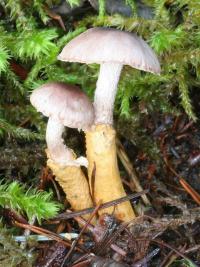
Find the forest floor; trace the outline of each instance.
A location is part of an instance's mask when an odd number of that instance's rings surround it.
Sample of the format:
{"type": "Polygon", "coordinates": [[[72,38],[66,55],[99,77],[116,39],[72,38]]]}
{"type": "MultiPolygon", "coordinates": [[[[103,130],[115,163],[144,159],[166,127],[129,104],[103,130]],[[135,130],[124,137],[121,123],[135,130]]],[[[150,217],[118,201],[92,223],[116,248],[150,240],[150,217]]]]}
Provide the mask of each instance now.
{"type": "MultiPolygon", "coordinates": [[[[200,194],[200,185],[199,181],[200,173],[200,130],[197,124],[188,120],[187,115],[183,114],[175,117],[170,115],[151,117],[147,115],[142,124],[146,133],[156,147],[154,155],[149,155],[138,148],[120,134],[117,143],[120,168],[123,182],[138,217],[128,224],[117,221],[113,215],[104,215],[99,218],[96,226],[92,226],[87,222],[82,220],[80,214],[60,214],[54,220],[44,221],[40,227],[34,226],[28,227],[34,232],[49,236],[53,241],[40,242],[27,244],[34,252],[36,259],[34,266],[43,267],[74,266],[72,267],[95,266],[113,267],[128,266],[136,267],[155,266],[163,267],[172,266],[200,266],[200,194]],[[131,195],[139,191],[134,183],[134,179],[138,179],[141,187],[146,191],[146,199],[143,195],[135,197],[131,195]],[[76,233],[78,237],[75,241],[58,236],[60,232],[76,233]]],[[[52,174],[45,166],[45,156],[42,151],[35,153],[38,161],[37,169],[41,171],[43,167],[39,188],[53,187],[57,194],[58,199],[64,199],[64,194],[55,182],[52,183],[52,174]]],[[[16,163],[11,171],[12,175],[18,173],[16,163]]],[[[29,159],[29,174],[35,158],[29,159]]],[[[19,220],[15,225],[24,228],[23,222],[19,220]]],[[[96,215],[99,206],[92,212],[92,216],[96,215]]],[[[23,145],[18,145],[22,150],[23,145]]],[[[110,204],[115,205],[115,202],[110,204]]]]}

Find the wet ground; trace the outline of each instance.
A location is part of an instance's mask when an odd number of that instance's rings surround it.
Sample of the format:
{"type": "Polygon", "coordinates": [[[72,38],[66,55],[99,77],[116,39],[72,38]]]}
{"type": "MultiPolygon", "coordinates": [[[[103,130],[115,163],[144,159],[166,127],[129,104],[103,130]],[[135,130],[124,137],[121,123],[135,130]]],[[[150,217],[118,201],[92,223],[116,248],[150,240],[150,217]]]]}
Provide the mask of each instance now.
{"type": "MultiPolygon", "coordinates": [[[[37,259],[34,266],[41,267],[49,266],[53,267],[64,266],[72,266],[76,267],[89,266],[119,267],[124,266],[140,267],[155,266],[165,267],[170,266],[200,266],[200,195],[200,130],[198,124],[188,120],[187,115],[183,114],[178,116],[169,115],[152,117],[146,115],[141,122],[143,135],[138,135],[137,131],[133,132],[134,125],[129,121],[123,128],[118,121],[118,136],[124,152],[129,158],[134,172],[143,188],[149,190],[147,197],[152,205],[146,205],[140,196],[131,200],[131,201],[138,216],[136,220],[128,224],[120,223],[112,216],[102,216],[95,227],[86,224],[84,234],[78,224],[80,217],[64,221],[59,218],[51,222],[44,222],[42,226],[53,231],[75,232],[80,235],[79,242],[67,246],[60,242],[53,241],[44,243],[37,243],[33,249],[37,254],[37,259]],[[133,139],[138,141],[138,146],[133,139]]],[[[124,165],[119,161],[123,181],[128,195],[134,192],[134,184],[124,165]]],[[[45,165],[45,155],[36,147],[37,152],[32,155],[37,163],[35,167],[37,177],[41,176],[41,170],[45,165]]],[[[8,166],[13,166],[12,175],[20,176],[15,165],[9,162],[8,166]]],[[[27,173],[33,172],[31,164],[35,160],[31,158],[31,162],[27,161],[27,173]]],[[[69,131],[67,135],[72,137],[72,147],[74,140],[74,132],[69,131]]],[[[83,143],[83,136],[79,136],[77,140],[79,144],[83,143]]],[[[46,180],[41,186],[53,186],[46,180]]],[[[43,179],[46,179],[43,172],[43,179]]],[[[59,188],[62,197],[62,192],[59,188]]]]}

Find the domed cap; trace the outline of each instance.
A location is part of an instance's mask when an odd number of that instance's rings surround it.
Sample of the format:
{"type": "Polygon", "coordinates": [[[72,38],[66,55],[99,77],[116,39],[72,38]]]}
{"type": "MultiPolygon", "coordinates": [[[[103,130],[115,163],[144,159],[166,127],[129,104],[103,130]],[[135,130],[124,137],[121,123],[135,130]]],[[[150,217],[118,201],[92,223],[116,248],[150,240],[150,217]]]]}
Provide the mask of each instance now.
{"type": "Polygon", "coordinates": [[[63,125],[72,128],[86,129],[93,123],[94,117],[94,111],[93,106],[91,102],[85,93],[80,90],[77,86],[69,85],[64,83],[58,82],[48,83],[43,85],[37,89],[33,91],[30,98],[31,104],[40,112],[44,115],[60,121],[63,125]]]}
{"type": "Polygon", "coordinates": [[[75,62],[86,63],[88,64],[93,63],[97,63],[99,64],[107,62],[118,63],[125,65],[129,65],[134,68],[145,71],[155,73],[160,73],[160,65],[156,56],[152,49],[147,45],[147,43],[135,34],[115,29],[107,28],[92,28],[81,34],[68,43],[63,49],[61,53],[59,54],[58,59],[62,61],[75,62]]]}

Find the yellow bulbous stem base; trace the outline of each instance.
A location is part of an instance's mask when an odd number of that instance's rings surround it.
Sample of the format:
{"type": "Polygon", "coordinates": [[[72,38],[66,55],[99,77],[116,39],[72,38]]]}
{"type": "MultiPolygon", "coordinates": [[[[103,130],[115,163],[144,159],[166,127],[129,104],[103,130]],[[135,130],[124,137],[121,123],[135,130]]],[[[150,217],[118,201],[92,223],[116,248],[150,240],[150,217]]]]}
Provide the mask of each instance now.
{"type": "MultiPolygon", "coordinates": [[[[119,172],[117,160],[116,147],[116,133],[112,126],[108,125],[101,124],[97,125],[93,125],[91,130],[86,132],[86,138],[87,158],[89,163],[88,172],[90,187],[90,191],[94,191],[93,193],[94,199],[97,204],[101,200],[103,203],[117,199],[126,195],[125,191],[123,187],[119,172]]],[[[127,222],[135,218],[134,212],[129,201],[127,201],[114,207],[107,208],[99,211],[100,214],[105,213],[113,214],[119,219],[127,222]]]]}
{"type": "MultiPolygon", "coordinates": [[[[55,176],[55,180],[59,183],[63,190],[66,195],[66,197],[74,211],[77,211],[88,208],[93,206],[93,203],[91,197],[87,180],[83,172],[80,167],[74,166],[66,166],[64,167],[57,164],[50,159],[47,162],[48,167],[50,168],[55,176]]],[[[89,218],[90,214],[88,215],[82,216],[86,219],[87,219],[89,218]]]]}

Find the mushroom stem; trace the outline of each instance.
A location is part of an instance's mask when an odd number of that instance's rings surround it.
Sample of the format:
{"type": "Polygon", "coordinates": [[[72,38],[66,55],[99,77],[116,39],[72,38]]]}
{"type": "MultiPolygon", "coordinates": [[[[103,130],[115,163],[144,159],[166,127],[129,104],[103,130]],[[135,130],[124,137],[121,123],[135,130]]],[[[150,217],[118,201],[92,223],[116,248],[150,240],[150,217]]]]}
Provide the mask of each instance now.
{"type": "Polygon", "coordinates": [[[61,165],[68,165],[67,163],[70,161],[74,160],[74,158],[73,151],[64,145],[64,141],[62,138],[62,134],[64,130],[64,126],[57,120],[54,119],[50,117],[48,121],[46,132],[46,140],[48,148],[48,152],[51,159],[55,162],[61,165]]]}
{"type": "Polygon", "coordinates": [[[123,65],[118,63],[102,63],[100,66],[100,70],[96,88],[94,100],[95,118],[95,124],[108,124],[112,125],[113,123],[113,111],[115,98],[117,90],[117,87],[121,72],[123,65]]]}
{"type": "MultiPolygon", "coordinates": [[[[73,210],[79,210],[87,208],[92,207],[93,203],[92,202],[88,183],[86,178],[80,167],[84,161],[82,156],[76,160],[76,156],[74,152],[63,144],[62,134],[64,130],[64,126],[58,121],[54,119],[50,118],[47,125],[46,138],[48,148],[47,152],[48,158],[47,164],[50,168],[55,176],[56,181],[59,183],[66,195],[67,199],[70,203],[73,210]]],[[[88,220],[88,215],[84,217],[88,220]]]]}
{"type": "MultiPolygon", "coordinates": [[[[87,208],[94,206],[90,194],[88,182],[85,176],[80,167],[74,166],[65,166],[63,167],[57,164],[53,161],[49,159],[47,162],[48,167],[50,168],[55,176],[55,179],[59,184],[62,188],[66,195],[66,197],[69,202],[70,203],[73,210],[78,211],[87,208]]],[[[87,219],[89,218],[89,215],[85,215],[84,218],[87,219]]]]}
{"type": "MultiPolygon", "coordinates": [[[[112,126],[104,124],[100,124],[98,125],[93,125],[90,131],[86,131],[86,138],[87,156],[89,164],[88,168],[88,172],[90,187],[91,191],[94,196],[94,199],[97,204],[100,200],[103,203],[122,197],[126,195],[123,186],[120,176],[117,160],[116,145],[116,133],[112,126]]],[[[132,220],[135,216],[134,212],[129,201],[119,204],[114,207],[107,208],[100,211],[99,210],[99,214],[106,213],[110,214],[114,213],[117,218],[123,221],[128,221],[132,220]]]]}
{"type": "MultiPolygon", "coordinates": [[[[113,115],[114,103],[117,90],[117,87],[123,65],[116,63],[104,63],[100,65],[100,70],[94,101],[95,118],[94,125],[86,133],[87,158],[89,163],[88,172],[91,192],[93,192],[94,198],[97,203],[101,200],[104,203],[121,197],[126,195],[120,176],[117,162],[116,143],[116,133],[112,126],[113,122],[113,115]],[[93,173],[95,174],[94,181],[93,180],[93,173]]],[[[129,201],[118,205],[113,210],[113,207],[105,209],[98,213],[107,213],[111,214],[114,212],[117,218],[123,221],[129,221],[135,217],[135,215],[129,201]]]]}

